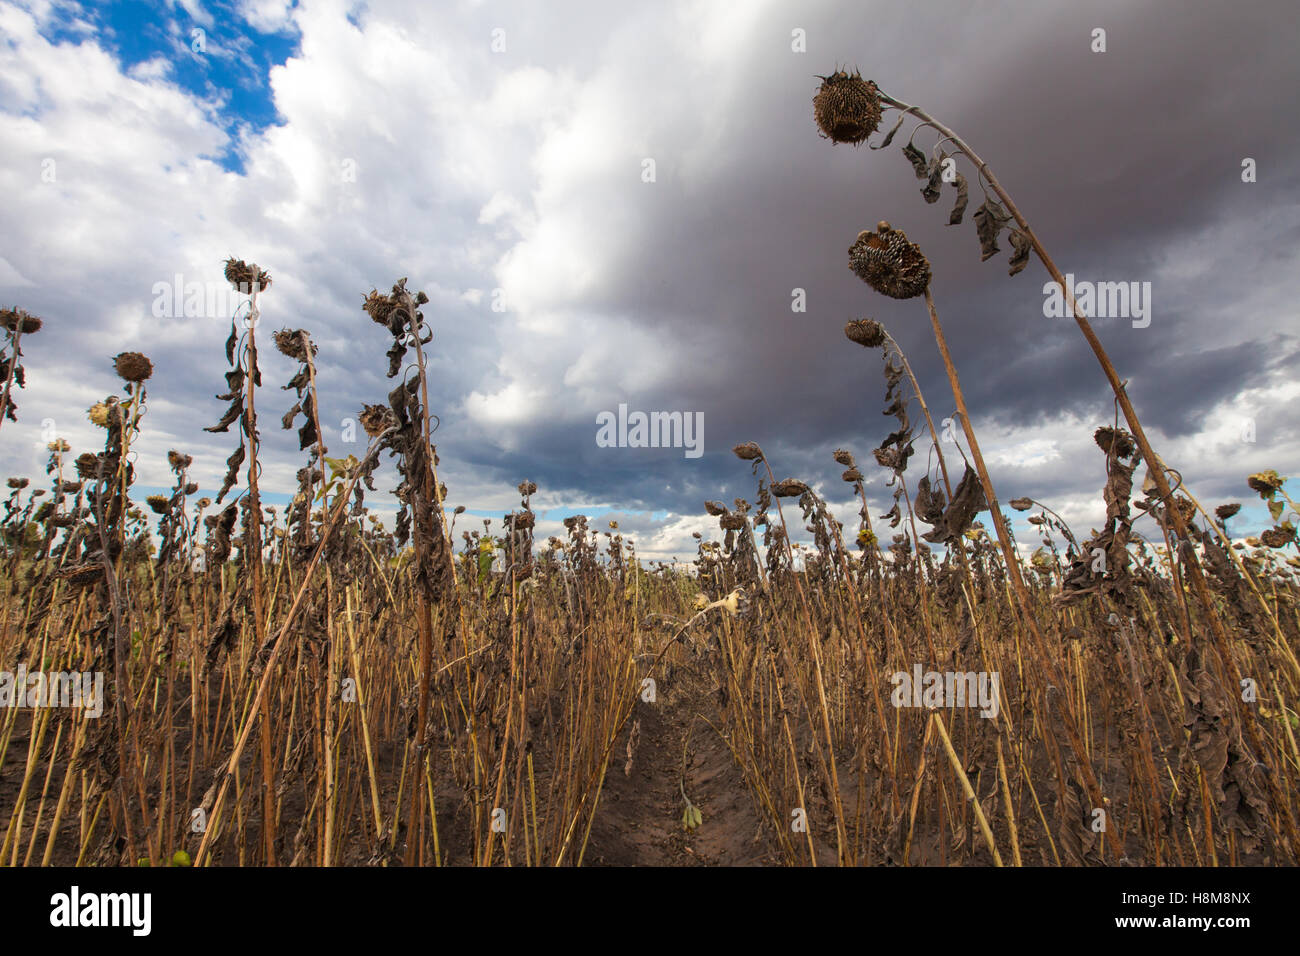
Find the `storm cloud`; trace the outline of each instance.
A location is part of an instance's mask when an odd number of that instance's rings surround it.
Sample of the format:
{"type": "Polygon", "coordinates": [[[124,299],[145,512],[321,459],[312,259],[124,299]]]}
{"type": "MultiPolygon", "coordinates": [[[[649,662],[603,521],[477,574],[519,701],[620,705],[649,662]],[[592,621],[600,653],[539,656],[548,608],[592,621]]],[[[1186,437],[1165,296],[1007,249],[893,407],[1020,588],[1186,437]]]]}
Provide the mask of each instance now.
{"type": "MultiPolygon", "coordinates": [[[[753,498],[755,480],[730,446],[757,440],[779,473],[817,484],[847,520],[855,510],[830,454],[846,446],[868,470],[873,508],[889,499],[870,452],[888,433],[879,356],[845,340],[843,323],[865,315],[885,324],[909,357],[937,419],[955,408],[922,301],[883,299],[849,272],[846,253],[858,232],[886,219],[923,247],[934,269],[932,291],[1000,497],[1036,496],[1083,525],[1100,519],[1104,461],[1090,434],[1116,417],[1109,387],[1074,322],[1044,316],[1046,272],[1038,261],[1009,278],[1008,250],[982,263],[972,221],[947,226],[951,194],[928,206],[898,141],[885,151],[833,144],[819,136],[810,107],[822,75],[845,65],[954,128],[989,164],[1061,268],[1086,281],[1151,283],[1151,325],[1099,318],[1095,324],[1160,453],[1206,504],[1250,499],[1244,476],[1261,468],[1293,469],[1300,443],[1295,423],[1300,169],[1295,115],[1297,10],[1293,3],[875,3],[675,2],[617,9],[599,3],[189,3],[156,5],[155,54],[126,63],[120,37],[92,4],[0,3],[0,185],[0,298],[43,317],[46,329],[23,342],[29,381],[0,437],[0,464],[11,474],[38,475],[51,430],[81,452],[99,444],[84,409],[118,387],[110,356],[132,348],[155,361],[137,466],[140,487],[167,485],[166,450],[189,452],[205,490],[218,485],[230,441],[201,431],[219,416],[229,315],[156,316],[158,283],[219,282],[227,254],[256,262],[275,277],[262,305],[264,325],[308,328],[318,345],[321,407],[330,454],[346,454],[345,421],[386,394],[386,336],[360,309],[363,294],[403,277],[430,296],[432,405],[450,502],[487,514],[512,508],[520,479],[536,481],[544,535],[575,510],[617,519],[647,557],[690,557],[706,499],[753,498]],[[687,459],[679,449],[598,447],[597,416],[619,407],[703,414],[704,455],[687,459]],[[287,44],[283,60],[249,74],[247,52],[265,35],[287,44]],[[251,83],[270,108],[243,108],[251,83]],[[206,29],[207,51],[190,48],[193,28],[206,29]],[[1255,160],[1257,182],[1242,182],[1245,159],[1255,160]]],[[[263,348],[264,490],[289,494],[301,459],[293,435],[277,428],[293,363],[263,348]]],[[[1253,506],[1233,530],[1265,520],[1253,506]]],[[[938,138],[928,129],[915,140],[927,152],[938,138]]],[[[972,207],[983,201],[970,166],[972,207]]]]}

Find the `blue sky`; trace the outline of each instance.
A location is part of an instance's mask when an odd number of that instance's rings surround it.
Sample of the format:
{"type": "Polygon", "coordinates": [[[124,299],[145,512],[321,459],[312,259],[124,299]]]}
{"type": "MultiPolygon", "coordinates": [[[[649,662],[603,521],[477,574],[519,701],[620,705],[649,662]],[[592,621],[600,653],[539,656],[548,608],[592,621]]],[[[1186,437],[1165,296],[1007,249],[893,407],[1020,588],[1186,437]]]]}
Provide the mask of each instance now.
{"type": "MultiPolygon", "coordinates": [[[[41,33],[54,43],[80,43],[89,37],[115,57],[125,74],[155,62],[165,64],[161,78],[211,106],[214,122],[229,135],[228,147],[212,158],[224,169],[241,174],[245,171],[239,145],[244,135],[257,135],[280,120],[268,82],[271,68],[280,65],[296,52],[301,37],[289,18],[277,29],[259,29],[260,20],[246,18],[241,11],[245,5],[229,0],[207,0],[203,3],[178,0],[117,0],[55,10],[41,33]]],[[[287,4],[290,11],[298,4],[287,4]]]]}

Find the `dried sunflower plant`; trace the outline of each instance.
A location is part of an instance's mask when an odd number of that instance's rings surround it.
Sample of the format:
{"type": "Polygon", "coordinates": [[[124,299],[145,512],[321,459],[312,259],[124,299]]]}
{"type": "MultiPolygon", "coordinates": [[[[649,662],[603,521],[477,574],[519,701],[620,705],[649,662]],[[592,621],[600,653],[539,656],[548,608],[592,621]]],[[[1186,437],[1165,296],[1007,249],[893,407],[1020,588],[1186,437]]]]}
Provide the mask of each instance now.
{"type": "MultiPolygon", "coordinates": [[[[240,444],[227,460],[227,471],[215,501],[220,504],[239,479],[239,468],[246,463],[247,492],[242,501],[242,536],[241,561],[243,572],[239,594],[245,596],[252,613],[253,641],[260,645],[266,633],[267,624],[263,586],[263,517],[259,488],[260,464],[258,458],[260,438],[257,428],[255,393],[261,382],[256,339],[256,332],[260,317],[260,297],[271,285],[272,277],[256,265],[230,257],[225,261],[224,276],[235,291],[249,297],[247,312],[241,317],[242,306],[232,315],[231,330],[225,345],[226,358],[231,367],[225,375],[227,391],[215,397],[230,404],[218,422],[204,430],[213,433],[227,432],[231,424],[239,423],[240,444]]],[[[274,814],[274,770],[269,709],[261,713],[264,820],[274,814]]],[[[235,517],[233,501],[214,525],[222,530],[228,539],[235,517]]],[[[264,828],[267,863],[273,864],[275,851],[270,829],[264,828]]]]}
{"type": "Polygon", "coordinates": [[[5,336],[4,343],[0,350],[0,377],[4,380],[3,393],[0,397],[0,427],[5,420],[16,421],[17,408],[11,396],[13,386],[25,387],[25,374],[21,362],[22,354],[20,344],[22,336],[37,333],[42,327],[43,323],[41,319],[18,308],[0,309],[0,326],[3,326],[5,336]]]}
{"type": "MultiPolygon", "coordinates": [[[[537,483],[518,482],[519,506],[506,515],[500,534],[470,534],[463,554],[454,554],[429,402],[425,297],[404,288],[365,297],[366,312],[390,332],[389,367],[398,382],[385,403],[363,406],[359,419],[370,440],[363,455],[327,458],[320,421],[321,388],[316,345],[303,330],[281,329],[275,347],[298,365],[287,386],[295,397],[280,424],[299,429],[299,490],[283,519],[260,505],[259,375],[256,323],[269,276],[257,266],[231,259],[226,279],[249,298],[231,321],[221,432],[238,425],[239,439],[213,497],[199,495],[200,462],[174,448],[166,455],[171,487],[133,503],[151,360],[125,351],[112,363],[125,388],[90,407],[90,422],[103,433],[103,451],[75,453],[69,441],[47,439],[49,488],[13,477],[0,517],[0,658],[5,665],[108,672],[107,717],[55,708],[0,708],[0,859],[4,864],[211,865],[577,864],[606,855],[624,827],[610,816],[606,771],[645,707],[638,694],[647,616],[677,616],[688,607],[687,577],[664,566],[649,572],[614,521],[602,542],[581,515],[566,520],[567,540],[535,541],[537,483]],[[397,458],[399,514],[392,532],[365,506],[381,453],[397,458]]],[[[695,622],[748,613],[743,589],[732,589],[695,622]]],[[[662,654],[665,668],[682,645],[672,641],[662,654]]],[[[813,505],[808,519],[824,525],[824,507],[813,505]]],[[[12,385],[24,381],[15,364],[5,366],[12,385]]],[[[751,547],[748,573],[763,580],[751,547]]],[[[20,321],[11,340],[34,328],[20,321]]]]}
{"type": "MultiPolygon", "coordinates": [[[[415,561],[417,624],[419,631],[419,700],[416,720],[415,771],[422,779],[428,771],[428,730],[433,647],[433,604],[440,603],[445,645],[453,644],[459,611],[453,550],[444,509],[445,491],[437,480],[437,453],[431,442],[434,418],[428,406],[428,373],[424,347],[432,341],[432,331],[425,325],[420,306],[429,302],[425,292],[409,293],[402,278],[386,296],[373,289],[362,306],[374,322],[385,327],[394,340],[388,352],[390,379],[401,375],[407,350],[416,350],[415,376],[405,376],[389,396],[389,415],[366,408],[364,418],[370,429],[388,428],[381,447],[399,457],[398,470],[402,478],[396,493],[402,506],[396,523],[399,544],[413,530],[415,561]]],[[[424,787],[411,787],[407,824],[409,865],[422,862],[424,854],[424,787]]]]}
{"type": "Polygon", "coordinates": [[[311,449],[311,455],[306,464],[299,472],[300,486],[290,513],[289,523],[298,525],[298,547],[305,551],[311,547],[311,506],[316,479],[323,479],[326,451],[321,430],[317,395],[315,360],[317,349],[306,330],[298,329],[293,330],[283,329],[273,334],[276,347],[285,356],[299,363],[299,368],[283,389],[295,391],[297,401],[281,419],[282,429],[289,430],[300,413],[305,419],[298,431],[299,450],[311,449]]]}
{"type": "MultiPolygon", "coordinates": [[[[946,184],[956,194],[947,224],[960,225],[968,205],[970,185],[957,160],[964,161],[985,198],[973,217],[983,260],[998,254],[998,238],[1005,230],[1012,249],[1008,270],[1013,277],[1027,266],[1031,253],[1039,258],[1062,293],[1081,332],[1099,362],[1127,431],[1113,428],[1097,441],[1107,453],[1108,528],[1085,546],[1065,579],[1066,593],[1102,594],[1115,608],[1115,620],[1126,616],[1130,518],[1128,504],[1131,475],[1139,460],[1147,464],[1147,500],[1139,506],[1157,520],[1166,539],[1169,568],[1177,581],[1187,581],[1200,609],[1198,629],[1191,626],[1190,607],[1183,607],[1183,637],[1193,649],[1204,643],[1213,647],[1225,688],[1243,686],[1230,634],[1202,569],[1195,543],[1204,537],[1192,523],[1198,508],[1189,497],[1176,498],[1168,476],[1172,473],[1153,450],[1116,369],[1057,266],[986,162],[955,132],[920,108],[888,95],[859,73],[838,69],[823,80],[814,98],[814,120],[822,135],[834,143],[867,144],[891,112],[898,114],[873,151],[887,149],[909,118],[914,122],[901,149],[923,186],[920,191],[926,203],[937,203],[946,184]],[[928,153],[916,145],[927,133],[935,139],[928,153]],[[1108,580],[1105,589],[1083,579],[1101,574],[1108,580]]],[[[850,250],[850,267],[878,293],[897,299],[924,298],[970,452],[993,522],[1019,612],[1036,656],[1056,689],[1064,685],[1058,648],[1052,646],[1024,580],[1010,530],[1000,508],[975,435],[955,367],[930,290],[931,268],[925,256],[902,232],[882,221],[874,232],[861,232],[850,250]]],[[[1056,706],[1073,756],[1069,759],[1093,808],[1107,806],[1091,761],[1077,702],[1058,694],[1056,706]]],[[[1271,766],[1270,748],[1261,736],[1258,715],[1248,700],[1237,699],[1234,718],[1245,739],[1241,759],[1271,766]]],[[[1290,853],[1298,849],[1292,806],[1280,787],[1275,766],[1261,776],[1268,804],[1290,853]]],[[[1109,827],[1103,833],[1117,856],[1123,856],[1119,828],[1109,827]]],[[[1152,805],[1157,803],[1155,773],[1145,769],[1152,805]]]]}
{"type": "MultiPolygon", "coordinates": [[[[1092,432],[1106,518],[1095,529],[1071,528],[1046,489],[1008,499],[1038,539],[1022,546],[998,503],[930,286],[938,268],[902,230],[884,221],[853,240],[846,265],[877,294],[925,308],[954,401],[939,397],[881,322],[858,317],[843,332],[882,363],[884,402],[871,384],[872,451],[833,450],[849,520],[813,476],[776,468],[770,440],[733,446],[752,492],[703,502],[708,525],[692,532],[693,561],[646,560],[628,521],[553,514],[538,482],[511,475],[509,506],[490,515],[450,506],[437,448],[439,387],[428,298],[405,283],[360,295],[362,311],[385,331],[387,400],[360,407],[365,451],[329,458],[320,413],[331,394],[330,340],[287,327],[272,336],[290,363],[280,425],[296,431],[297,487],[286,510],[260,506],[259,382],[256,325],[269,275],[231,258],[225,276],[244,295],[226,344],[226,410],[212,430],[240,433],[214,497],[197,496],[207,462],[166,444],[166,488],[133,502],[153,362],[131,351],[112,361],[124,387],[88,410],[104,448],[86,452],[42,429],[47,481],[10,477],[0,512],[0,665],[111,674],[105,719],[67,707],[0,707],[0,865],[196,866],[969,865],[1256,865],[1300,862],[1289,828],[1300,783],[1300,554],[1287,478],[1270,469],[1244,479],[1259,504],[1202,507],[1180,473],[1150,461],[1120,406],[1092,432]],[[384,452],[396,468],[396,520],[372,502],[384,452]],[[1196,566],[1213,594],[1213,615],[1197,600],[1196,566]],[[880,512],[868,491],[879,477],[885,488],[880,512]]],[[[928,156],[913,145],[937,127],[858,76],[837,71],[816,95],[815,120],[832,140],[867,143],[891,110],[918,122],[905,152],[931,200],[953,186],[960,223],[974,182],[986,192],[975,227],[985,253],[1009,230],[1014,273],[1038,250],[983,166],[947,138],[928,156]]],[[[9,392],[22,385],[16,340],[33,328],[13,309],[3,361],[9,392]]]]}

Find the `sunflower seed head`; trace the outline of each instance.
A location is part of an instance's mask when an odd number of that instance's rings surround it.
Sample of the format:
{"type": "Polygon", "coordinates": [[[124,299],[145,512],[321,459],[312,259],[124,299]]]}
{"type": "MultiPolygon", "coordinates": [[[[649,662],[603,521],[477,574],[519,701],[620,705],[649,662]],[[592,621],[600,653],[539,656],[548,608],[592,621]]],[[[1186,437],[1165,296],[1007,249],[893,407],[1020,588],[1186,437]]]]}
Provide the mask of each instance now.
{"type": "MultiPolygon", "coordinates": [[[[308,359],[307,349],[304,343],[304,338],[308,336],[305,330],[297,329],[292,330],[282,329],[273,333],[273,339],[278,350],[287,357],[303,363],[308,359]]],[[[311,354],[316,355],[317,347],[312,343],[311,348],[311,354]]]]}
{"type": "Polygon", "coordinates": [[[883,346],[887,340],[887,335],[885,329],[879,322],[869,319],[856,319],[847,323],[844,328],[844,333],[849,340],[866,348],[877,348],[883,346]]]}
{"type": "Polygon", "coordinates": [[[153,370],[152,362],[140,352],[124,352],[117,355],[114,359],[114,366],[118,375],[126,381],[132,383],[142,383],[151,377],[153,370]]]}
{"type": "Polygon", "coordinates": [[[0,310],[0,325],[11,332],[20,332],[24,334],[31,334],[40,330],[43,324],[41,319],[17,308],[0,310]]]}
{"type": "Polygon", "coordinates": [[[359,418],[363,428],[369,437],[376,438],[389,428],[397,424],[396,416],[389,407],[382,405],[374,405],[364,404],[359,418]]]}
{"type": "Polygon", "coordinates": [[[1117,458],[1129,458],[1136,452],[1136,446],[1131,436],[1121,429],[1105,426],[1096,430],[1094,434],[1094,440],[1099,447],[1109,455],[1113,453],[1117,458]]]}
{"type": "Polygon", "coordinates": [[[232,257],[225,261],[224,276],[236,291],[249,295],[269,288],[272,282],[271,277],[254,263],[250,264],[242,260],[237,260],[232,257]]]}
{"type": "Polygon", "coordinates": [[[852,74],[839,70],[825,77],[814,99],[814,118],[822,135],[836,143],[860,144],[879,128],[882,112],[879,91],[874,82],[862,79],[857,71],[852,74]]]}
{"type": "Polygon", "coordinates": [[[1282,548],[1296,540],[1296,529],[1288,523],[1281,526],[1264,530],[1260,536],[1261,542],[1266,546],[1272,548],[1282,548]]]}
{"type": "Polygon", "coordinates": [[[796,479],[785,479],[787,480],[779,481],[772,485],[772,493],[778,497],[797,497],[809,491],[808,486],[803,482],[796,479]]]}
{"type": "Polygon", "coordinates": [[[83,479],[93,479],[97,477],[99,461],[96,454],[90,452],[86,452],[77,457],[74,463],[75,469],[79,477],[83,479]]]}
{"type": "Polygon", "coordinates": [[[1267,497],[1277,491],[1283,486],[1285,479],[1279,476],[1276,471],[1271,469],[1263,472],[1253,474],[1248,477],[1247,482],[1250,488],[1260,494],[1261,497],[1267,497]]]}
{"type": "Polygon", "coordinates": [[[908,299],[924,294],[928,287],[931,277],[930,264],[918,246],[908,240],[903,232],[881,221],[876,232],[861,231],[849,251],[849,265],[855,274],[879,293],[897,299],[908,299]]]}

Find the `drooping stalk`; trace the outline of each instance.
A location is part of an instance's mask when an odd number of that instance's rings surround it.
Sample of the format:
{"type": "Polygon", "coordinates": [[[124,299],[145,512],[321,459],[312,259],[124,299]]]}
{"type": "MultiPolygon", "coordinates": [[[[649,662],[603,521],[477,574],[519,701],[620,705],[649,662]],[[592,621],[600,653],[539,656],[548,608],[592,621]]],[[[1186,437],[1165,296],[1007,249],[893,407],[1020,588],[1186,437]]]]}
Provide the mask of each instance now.
{"type": "MultiPolygon", "coordinates": [[[[249,568],[254,622],[253,647],[261,647],[266,628],[264,613],[262,583],[262,549],[261,510],[258,480],[258,458],[259,442],[254,398],[258,375],[256,328],[260,316],[259,299],[262,291],[259,283],[253,283],[245,355],[246,408],[245,417],[245,432],[248,450],[248,518],[243,551],[249,568]]],[[[266,867],[275,867],[275,803],[274,780],[275,776],[270,723],[269,695],[263,698],[261,708],[260,733],[262,771],[262,833],[266,867]]]]}
{"type": "MultiPolygon", "coordinates": [[[[1188,525],[1179,508],[1173,506],[1173,492],[1166,476],[1166,467],[1149,442],[1138,415],[1108,354],[1067,285],[1065,278],[1015,204],[984,161],[957,134],[923,110],[881,93],[881,102],[914,117],[933,128],[972,163],[1026,236],[1032,249],[1061,290],[1076,323],[1100,365],[1148,469],[1165,512],[1175,528],[1181,560],[1212,631],[1215,651],[1234,691],[1229,695],[1236,699],[1238,712],[1255,759],[1266,762],[1267,752],[1259,735],[1252,708],[1234,690],[1240,686],[1240,674],[1229,648],[1229,640],[1191,542],[1188,525]]],[[[1278,787],[1273,767],[1264,775],[1274,808],[1281,818],[1292,854],[1300,848],[1289,804],[1278,787]]]]}

